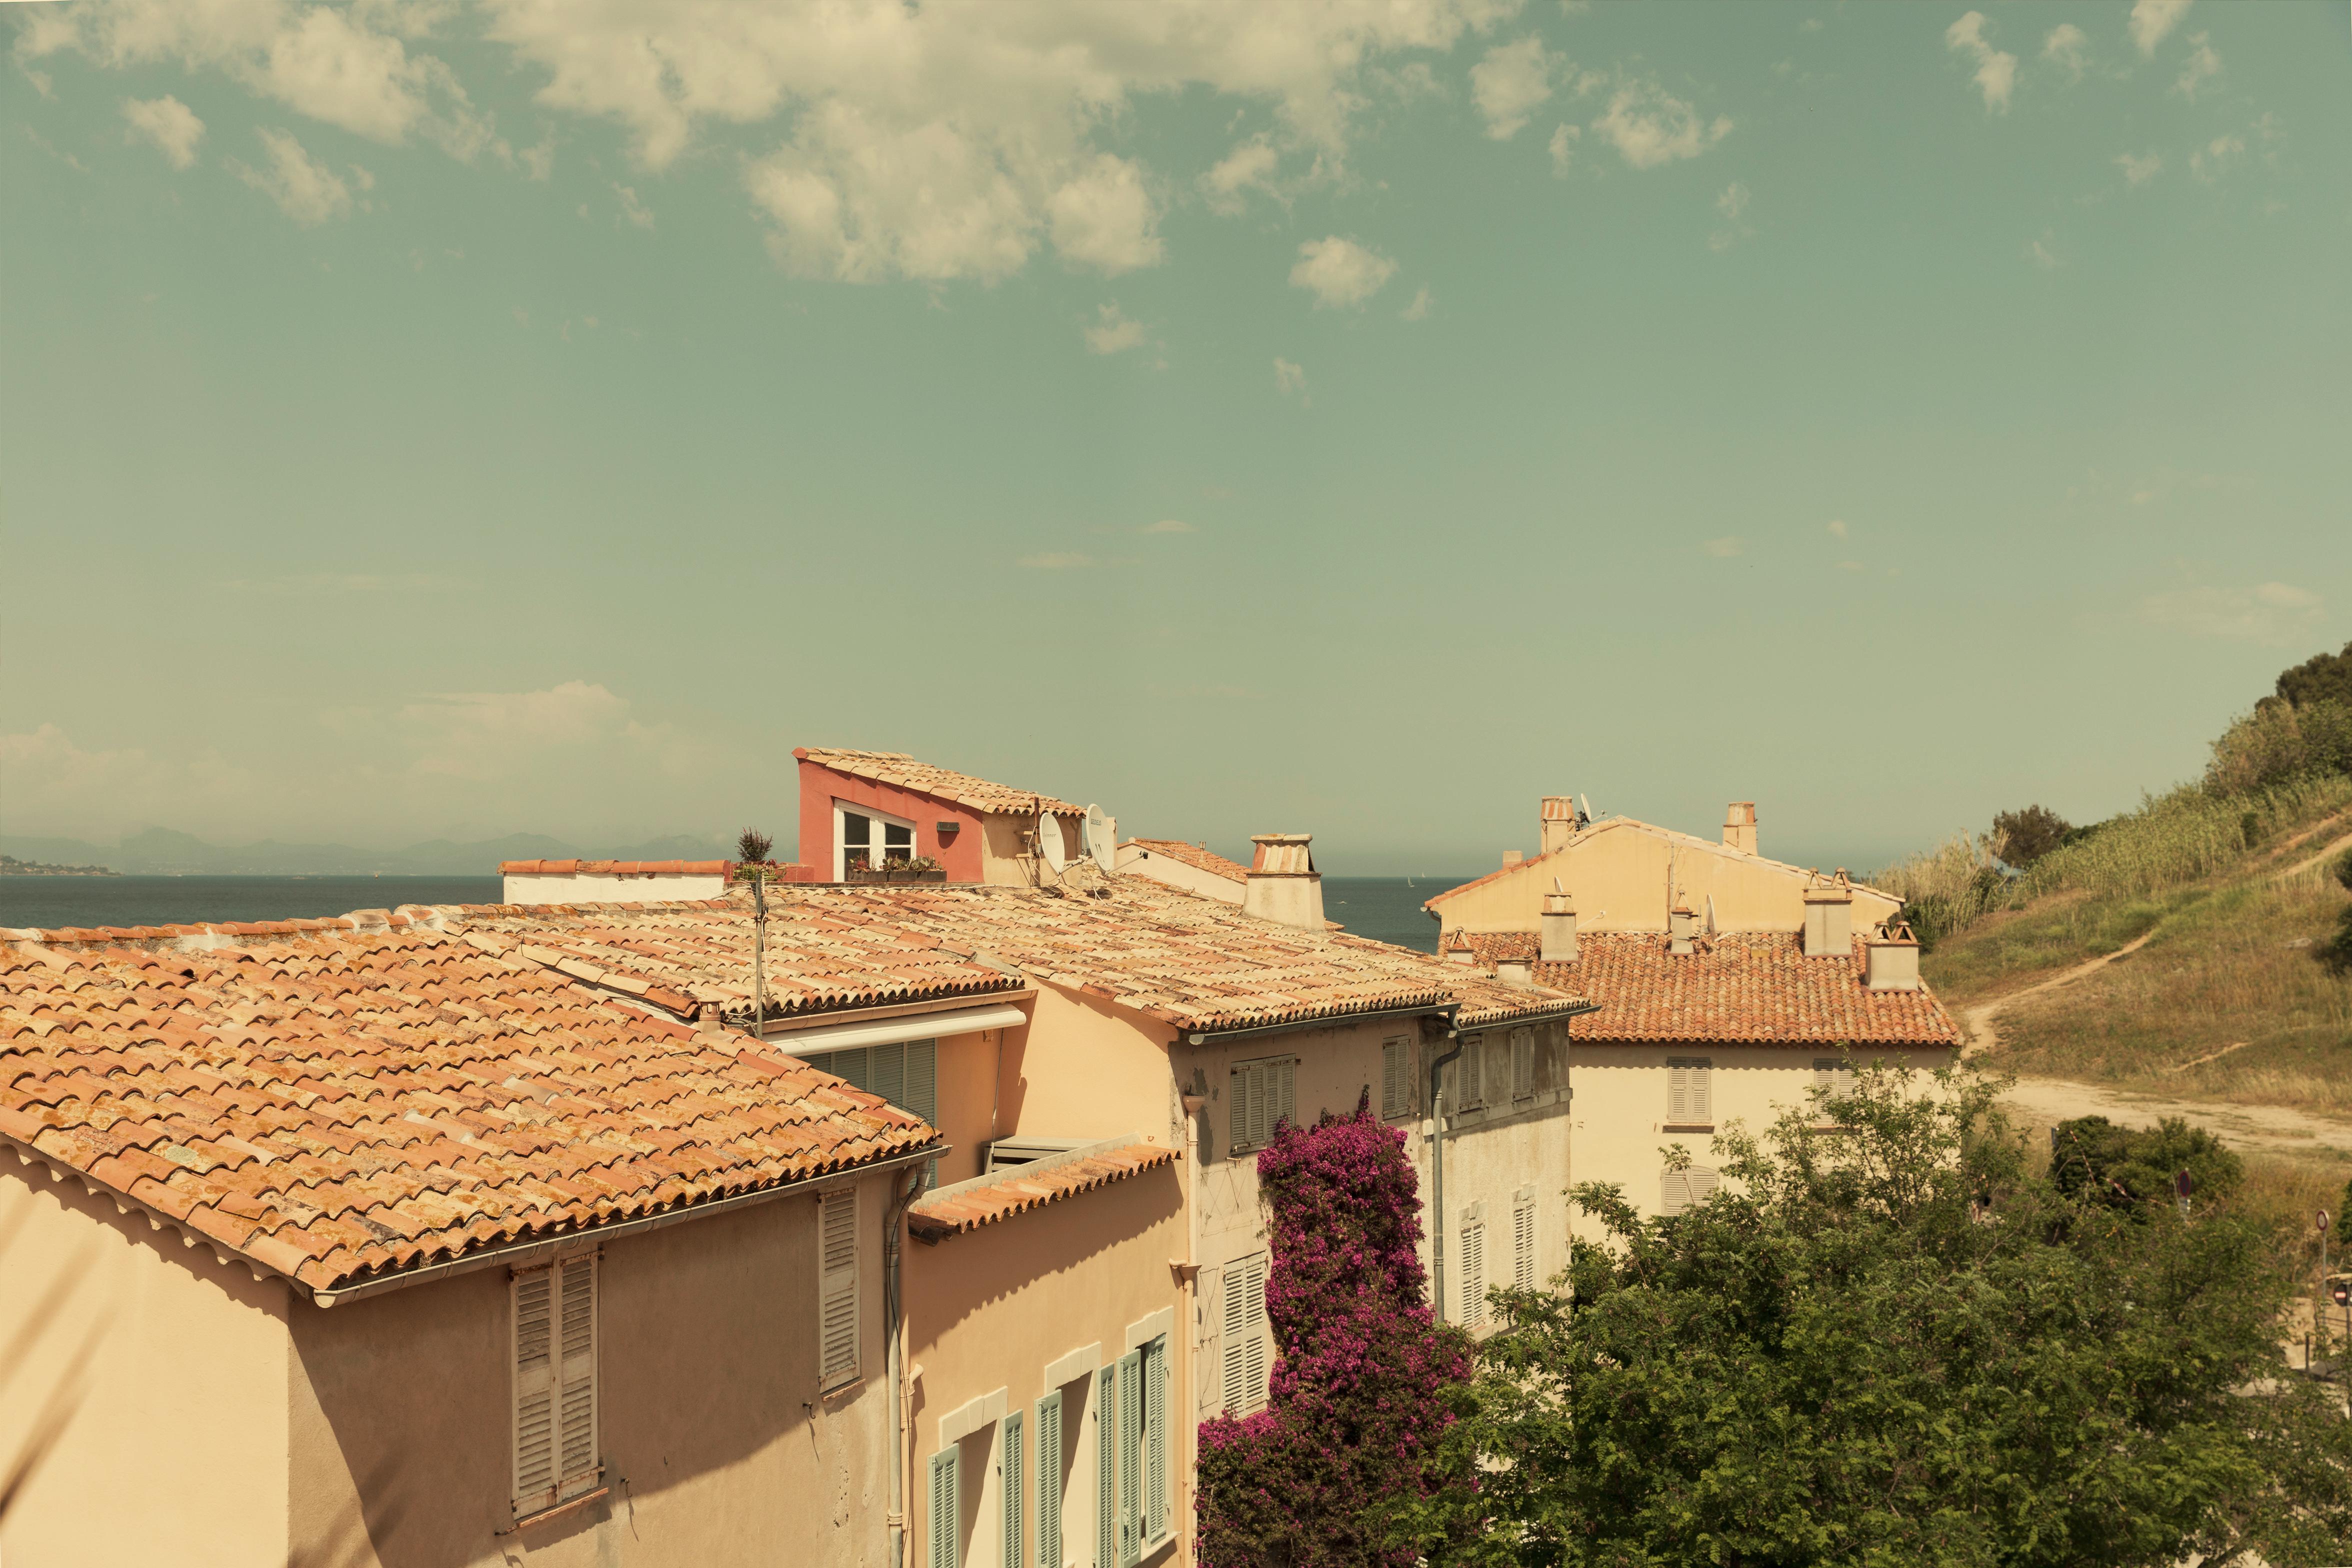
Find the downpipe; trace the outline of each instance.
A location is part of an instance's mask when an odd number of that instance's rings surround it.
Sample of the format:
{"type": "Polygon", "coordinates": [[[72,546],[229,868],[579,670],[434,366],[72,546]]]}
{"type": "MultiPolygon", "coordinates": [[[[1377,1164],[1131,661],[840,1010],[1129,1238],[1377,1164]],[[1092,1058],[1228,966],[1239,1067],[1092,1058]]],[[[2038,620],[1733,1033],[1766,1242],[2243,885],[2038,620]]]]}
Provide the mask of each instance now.
{"type": "Polygon", "coordinates": [[[1447,1321],[1445,1297],[1445,1247],[1444,1150],[1446,1132],[1446,1110],[1443,1088],[1443,1071],[1464,1053],[1459,1032],[1450,1017],[1445,1020],[1444,1038],[1454,1042],[1454,1047],[1431,1061],[1427,1068],[1432,1112],[1432,1166],[1433,1223],[1431,1230],[1434,1319],[1440,1324],[1447,1321]]]}
{"type": "Polygon", "coordinates": [[[903,1371],[901,1268],[906,1215],[923,1189],[928,1164],[917,1164],[904,1173],[907,1184],[903,1195],[893,1195],[885,1235],[886,1335],[887,1373],[893,1419],[893,1437],[890,1458],[887,1524],[889,1533],[888,1560],[893,1568],[907,1568],[907,1524],[905,1475],[908,1443],[908,1393],[903,1371]]]}

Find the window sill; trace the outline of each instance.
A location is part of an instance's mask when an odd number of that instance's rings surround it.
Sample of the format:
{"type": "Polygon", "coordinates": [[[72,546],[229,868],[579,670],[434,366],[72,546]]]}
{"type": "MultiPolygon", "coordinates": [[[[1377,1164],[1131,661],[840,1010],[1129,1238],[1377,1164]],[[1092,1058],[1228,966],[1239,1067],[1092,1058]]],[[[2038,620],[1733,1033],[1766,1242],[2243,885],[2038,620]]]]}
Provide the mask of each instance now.
{"type": "Polygon", "coordinates": [[[1153,1563],[1168,1553],[1176,1542],[1175,1532],[1171,1532],[1154,1542],[1148,1542],[1142,1546],[1138,1568],[1153,1563]]]}
{"type": "Polygon", "coordinates": [[[866,1379],[861,1373],[843,1377],[831,1384],[820,1386],[820,1402],[828,1404],[860,1391],[866,1379]]]}
{"type": "Polygon", "coordinates": [[[1665,1122],[1661,1125],[1661,1131],[1667,1134],[1712,1134],[1716,1130],[1715,1124],[1688,1122],[1684,1123],[1665,1122]]]}
{"type": "Polygon", "coordinates": [[[606,1483],[579,1496],[528,1514],[518,1516],[507,1531],[495,1532],[500,1535],[515,1534],[575,1511],[609,1496],[613,1489],[606,1483]]]}

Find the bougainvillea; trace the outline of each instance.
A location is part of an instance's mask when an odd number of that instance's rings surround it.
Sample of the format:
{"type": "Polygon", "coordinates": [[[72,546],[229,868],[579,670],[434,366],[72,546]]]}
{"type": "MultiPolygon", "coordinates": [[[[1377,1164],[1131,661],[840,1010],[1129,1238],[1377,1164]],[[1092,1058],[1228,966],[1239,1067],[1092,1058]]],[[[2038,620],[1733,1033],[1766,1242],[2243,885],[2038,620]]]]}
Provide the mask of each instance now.
{"type": "Polygon", "coordinates": [[[1404,1152],[1404,1133],[1372,1116],[1367,1099],[1350,1118],[1324,1117],[1311,1129],[1282,1125],[1256,1161],[1261,1192],[1269,1212],[1272,1260],[1265,1305],[1276,1348],[1267,1409],[1239,1419],[1214,1417],[1201,1426],[1199,1471],[1200,1555],[1203,1568],[1410,1568],[1414,1553],[1381,1546],[1381,1515],[1424,1485],[1425,1457],[1451,1418],[1440,1391],[1467,1375],[1468,1359],[1459,1334],[1434,1325],[1415,1247],[1422,1235],[1416,1174],[1404,1152]]]}

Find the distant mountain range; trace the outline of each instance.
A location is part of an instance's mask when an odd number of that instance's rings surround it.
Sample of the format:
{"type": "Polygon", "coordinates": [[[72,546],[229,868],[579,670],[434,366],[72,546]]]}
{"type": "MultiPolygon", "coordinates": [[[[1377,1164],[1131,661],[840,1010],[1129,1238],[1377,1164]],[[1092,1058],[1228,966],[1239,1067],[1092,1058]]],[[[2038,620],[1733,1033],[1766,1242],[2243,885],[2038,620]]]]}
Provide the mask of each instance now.
{"type": "Polygon", "coordinates": [[[299,844],[268,840],[235,847],[217,846],[175,830],[152,827],[109,847],[70,838],[0,835],[0,852],[29,861],[73,865],[101,865],[127,874],[228,875],[320,875],[352,874],[496,876],[501,860],[535,858],[711,859],[730,858],[733,850],[721,841],[681,834],[626,846],[580,846],[544,835],[521,833],[467,844],[440,838],[390,850],[364,850],[340,844],[299,844]]]}

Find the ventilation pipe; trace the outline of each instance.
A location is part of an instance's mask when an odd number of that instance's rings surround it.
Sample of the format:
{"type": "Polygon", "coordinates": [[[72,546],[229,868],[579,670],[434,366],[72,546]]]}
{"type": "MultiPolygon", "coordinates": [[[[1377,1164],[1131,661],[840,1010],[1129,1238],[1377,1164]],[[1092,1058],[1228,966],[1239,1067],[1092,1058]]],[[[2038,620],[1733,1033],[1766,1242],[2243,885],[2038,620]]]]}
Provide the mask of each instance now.
{"type": "Polygon", "coordinates": [[[1545,896],[1543,910],[1540,918],[1539,961],[1549,963],[1569,963],[1577,962],[1579,952],[1577,917],[1571,896],[1562,889],[1559,879],[1554,878],[1552,891],[1545,896]]]}
{"type": "Polygon", "coordinates": [[[1804,954],[1808,957],[1848,957],[1852,952],[1852,892],[1845,870],[1840,868],[1832,881],[1818,881],[1803,889],[1804,914],[1804,954]]]}
{"type": "Polygon", "coordinates": [[[1320,877],[1311,858],[1311,835],[1254,835],[1255,857],[1245,882],[1243,908],[1244,914],[1320,934],[1326,928],[1320,877]]]}
{"type": "Polygon", "coordinates": [[[1756,807],[1753,802],[1732,802],[1728,807],[1723,831],[1723,843],[1727,847],[1746,854],[1754,855],[1758,853],[1758,835],[1756,807]]]}

